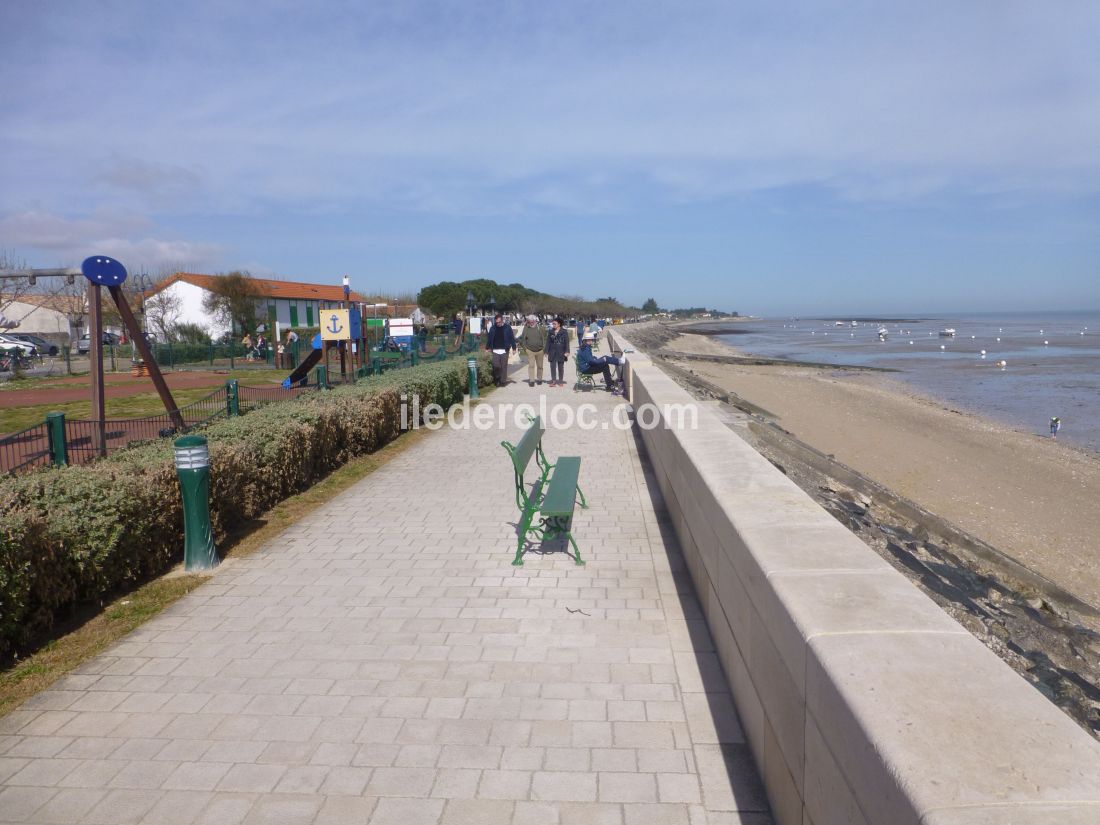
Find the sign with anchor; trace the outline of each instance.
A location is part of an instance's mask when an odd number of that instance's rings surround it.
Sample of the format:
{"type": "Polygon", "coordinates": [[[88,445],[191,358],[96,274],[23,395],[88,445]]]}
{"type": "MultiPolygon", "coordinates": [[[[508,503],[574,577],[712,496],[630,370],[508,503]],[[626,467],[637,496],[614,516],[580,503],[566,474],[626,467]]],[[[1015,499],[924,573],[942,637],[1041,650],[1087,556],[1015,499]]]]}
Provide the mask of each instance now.
{"type": "Polygon", "coordinates": [[[358,309],[325,309],[320,312],[321,332],[322,340],[329,341],[354,340],[361,338],[361,317],[358,309]]]}

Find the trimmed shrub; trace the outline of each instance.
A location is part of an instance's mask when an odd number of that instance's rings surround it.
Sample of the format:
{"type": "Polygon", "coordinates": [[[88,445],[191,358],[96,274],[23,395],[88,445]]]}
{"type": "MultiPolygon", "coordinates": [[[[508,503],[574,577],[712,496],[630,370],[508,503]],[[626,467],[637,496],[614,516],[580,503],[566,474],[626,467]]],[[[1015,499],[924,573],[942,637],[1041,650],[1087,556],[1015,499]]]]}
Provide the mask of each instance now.
{"type": "MultiPolygon", "coordinates": [[[[79,603],[96,602],[162,572],[182,556],[182,509],[170,438],[119,451],[98,462],[0,479],[0,658],[7,657],[50,628],[58,613],[79,603]]],[[[465,358],[390,372],[341,387],[263,406],[241,417],[216,421],[203,429],[211,449],[211,519],[216,538],[253,519],[283,499],[302,490],[353,457],[373,452],[399,436],[401,395],[448,407],[462,400],[468,383],[465,358]]],[[[479,384],[491,383],[490,360],[483,354],[479,356],[479,384]]]]}

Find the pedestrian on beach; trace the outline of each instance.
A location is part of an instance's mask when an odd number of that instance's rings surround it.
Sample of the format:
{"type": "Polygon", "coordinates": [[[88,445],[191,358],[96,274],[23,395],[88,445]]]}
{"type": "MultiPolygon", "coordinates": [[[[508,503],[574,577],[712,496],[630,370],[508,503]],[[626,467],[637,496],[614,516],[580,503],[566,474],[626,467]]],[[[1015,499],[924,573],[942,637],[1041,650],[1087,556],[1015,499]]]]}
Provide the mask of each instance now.
{"type": "Polygon", "coordinates": [[[540,386],[543,382],[543,366],[547,340],[547,334],[544,327],[538,324],[538,318],[532,314],[526,317],[526,322],[519,336],[518,343],[525,348],[527,356],[528,385],[533,387],[536,380],[540,386]]]}
{"type": "Polygon", "coordinates": [[[486,338],[486,349],[492,353],[492,364],[494,383],[498,388],[508,384],[508,367],[509,353],[518,350],[512,327],[504,322],[503,314],[498,312],[494,318],[494,323],[489,326],[486,338]]]}
{"type": "Polygon", "coordinates": [[[1061,422],[1059,417],[1052,417],[1050,420],[1050,430],[1051,438],[1056,440],[1057,434],[1061,427],[1061,422]]]}
{"type": "Polygon", "coordinates": [[[546,357],[550,364],[551,379],[548,386],[564,387],[564,363],[569,353],[569,337],[562,318],[557,316],[551,322],[551,330],[547,338],[546,357]]]}

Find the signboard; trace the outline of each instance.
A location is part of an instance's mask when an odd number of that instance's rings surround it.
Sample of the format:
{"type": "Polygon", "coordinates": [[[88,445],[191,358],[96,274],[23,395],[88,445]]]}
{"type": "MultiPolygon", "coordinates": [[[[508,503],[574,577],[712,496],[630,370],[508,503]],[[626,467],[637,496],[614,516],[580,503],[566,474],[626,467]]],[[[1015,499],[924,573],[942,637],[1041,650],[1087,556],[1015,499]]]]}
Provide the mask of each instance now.
{"type": "Polygon", "coordinates": [[[329,341],[351,340],[361,337],[361,317],[359,311],[355,309],[326,309],[320,311],[321,331],[322,340],[329,341]]]}
{"type": "Polygon", "coordinates": [[[480,317],[471,317],[469,320],[469,327],[468,332],[473,334],[478,335],[482,332],[482,323],[480,317]]]}

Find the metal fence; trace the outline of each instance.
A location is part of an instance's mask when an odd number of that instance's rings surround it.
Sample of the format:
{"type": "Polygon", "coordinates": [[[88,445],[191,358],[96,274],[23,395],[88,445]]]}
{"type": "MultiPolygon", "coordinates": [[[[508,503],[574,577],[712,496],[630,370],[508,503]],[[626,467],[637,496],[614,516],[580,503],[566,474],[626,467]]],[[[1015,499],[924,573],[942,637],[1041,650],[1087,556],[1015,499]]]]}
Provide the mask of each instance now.
{"type": "MultiPolygon", "coordinates": [[[[263,405],[292,399],[317,390],[321,387],[353,382],[363,377],[465,354],[478,345],[472,340],[452,349],[446,345],[454,340],[430,342],[423,352],[370,352],[368,361],[358,368],[350,361],[344,376],[337,370],[314,370],[305,383],[286,389],[280,386],[236,386],[236,408],[241,414],[263,405]]],[[[63,419],[54,423],[62,427],[67,461],[71,464],[88,463],[101,455],[138,443],[177,435],[181,432],[167,412],[146,417],[97,420],[63,419]],[[102,426],[102,450],[98,443],[102,426]]],[[[52,461],[49,426],[43,423],[0,438],[0,473],[16,473],[47,465],[52,461]]],[[[219,417],[231,415],[231,398],[228,384],[179,409],[186,431],[219,417]]]]}
{"type": "Polygon", "coordinates": [[[0,471],[15,473],[50,464],[51,459],[47,426],[44,422],[0,438],[0,471]]]}

